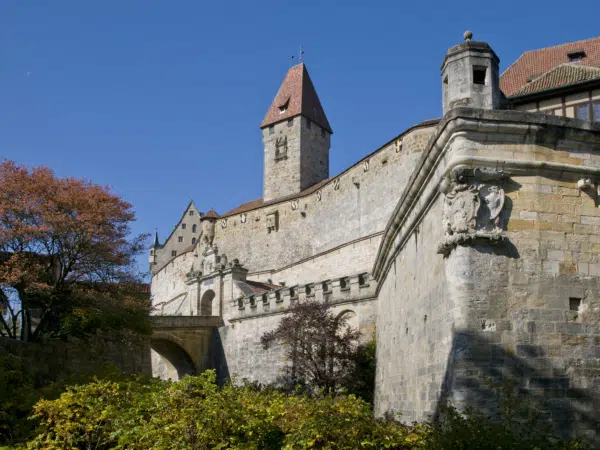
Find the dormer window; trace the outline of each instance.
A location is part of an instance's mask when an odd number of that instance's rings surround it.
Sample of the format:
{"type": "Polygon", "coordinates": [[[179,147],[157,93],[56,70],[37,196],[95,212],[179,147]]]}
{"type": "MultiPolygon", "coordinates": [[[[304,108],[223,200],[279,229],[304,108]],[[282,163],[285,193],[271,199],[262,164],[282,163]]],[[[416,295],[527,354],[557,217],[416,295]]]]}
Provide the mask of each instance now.
{"type": "Polygon", "coordinates": [[[278,106],[280,114],[281,114],[285,113],[288,109],[289,103],[289,96],[283,103],[278,106]]]}
{"type": "Polygon", "coordinates": [[[578,63],[582,61],[587,55],[586,55],[585,51],[580,50],[568,53],[568,59],[569,63],[578,63]]]}

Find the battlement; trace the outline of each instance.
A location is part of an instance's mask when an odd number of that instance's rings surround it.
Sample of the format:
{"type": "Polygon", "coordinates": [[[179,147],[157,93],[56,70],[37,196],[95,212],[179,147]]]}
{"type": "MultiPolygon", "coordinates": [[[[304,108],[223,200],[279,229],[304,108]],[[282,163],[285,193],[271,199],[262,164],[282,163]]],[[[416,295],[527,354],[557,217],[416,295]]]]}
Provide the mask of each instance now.
{"type": "Polygon", "coordinates": [[[230,321],[242,320],[248,318],[285,312],[296,303],[310,301],[325,302],[335,305],[347,302],[354,302],[374,299],[376,294],[376,282],[369,273],[364,272],[356,274],[332,279],[321,280],[315,282],[291,286],[283,286],[279,288],[239,297],[230,301],[230,321]]]}

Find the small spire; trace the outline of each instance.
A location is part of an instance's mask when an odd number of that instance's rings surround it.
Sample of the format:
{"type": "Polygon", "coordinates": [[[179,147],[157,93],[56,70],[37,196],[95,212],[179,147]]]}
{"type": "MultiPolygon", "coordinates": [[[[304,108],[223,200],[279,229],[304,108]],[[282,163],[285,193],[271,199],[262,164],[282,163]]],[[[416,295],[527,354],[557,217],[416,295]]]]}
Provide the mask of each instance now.
{"type": "Polygon", "coordinates": [[[473,34],[471,31],[467,30],[468,31],[465,31],[463,35],[465,42],[470,42],[472,40],[473,34]]]}
{"type": "Polygon", "coordinates": [[[304,62],[304,50],[302,46],[300,48],[300,63],[303,64],[304,62]]]}
{"type": "Polygon", "coordinates": [[[156,228],[154,240],[152,248],[155,248],[160,247],[159,239],[158,234],[158,232],[156,228]]]}
{"type": "Polygon", "coordinates": [[[295,66],[294,65],[294,57],[292,54],[291,59],[291,67],[295,66]]]}

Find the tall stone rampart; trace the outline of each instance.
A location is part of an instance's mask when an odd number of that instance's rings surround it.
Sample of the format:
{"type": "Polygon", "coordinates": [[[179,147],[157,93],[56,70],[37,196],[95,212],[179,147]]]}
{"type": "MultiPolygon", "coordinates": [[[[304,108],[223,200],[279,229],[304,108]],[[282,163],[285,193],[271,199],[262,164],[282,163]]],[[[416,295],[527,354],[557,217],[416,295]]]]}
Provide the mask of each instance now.
{"type": "Polygon", "coordinates": [[[460,408],[473,407],[492,413],[497,405],[496,389],[511,380],[534,406],[546,412],[559,432],[569,435],[592,434],[599,428],[600,392],[600,248],[595,243],[599,234],[600,214],[597,191],[600,180],[600,126],[587,122],[517,112],[455,109],[444,118],[401,198],[383,236],[373,274],[380,284],[378,296],[378,367],[376,391],[376,412],[398,411],[404,420],[422,420],[436,415],[442,402],[449,400],[460,408]],[[427,267],[427,278],[413,268],[427,267]]]}

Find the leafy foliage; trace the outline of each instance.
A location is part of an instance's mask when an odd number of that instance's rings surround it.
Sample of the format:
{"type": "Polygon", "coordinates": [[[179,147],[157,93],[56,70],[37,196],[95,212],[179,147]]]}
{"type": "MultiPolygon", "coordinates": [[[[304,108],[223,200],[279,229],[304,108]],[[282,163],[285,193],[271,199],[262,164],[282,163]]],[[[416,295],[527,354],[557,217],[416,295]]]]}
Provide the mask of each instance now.
{"type": "Polygon", "coordinates": [[[57,400],[51,401],[42,400],[35,406],[35,413],[42,425],[40,434],[28,446],[32,449],[95,448],[100,449],[187,449],[227,448],[248,449],[293,449],[326,448],[331,449],[422,448],[430,431],[428,426],[406,426],[393,422],[375,420],[367,403],[353,396],[325,396],[314,398],[304,395],[287,394],[273,389],[258,390],[249,385],[236,386],[229,384],[221,388],[216,385],[214,372],[209,371],[198,377],[187,377],[176,383],[155,380],[101,381],[70,389],[57,400]]]}
{"type": "Polygon", "coordinates": [[[259,389],[249,384],[217,386],[214,371],[208,371],[197,377],[187,377],[175,383],[158,380],[123,376],[110,380],[99,380],[89,384],[71,388],[55,401],[42,400],[35,407],[35,416],[41,423],[38,436],[27,445],[29,449],[164,449],[417,449],[572,449],[585,448],[581,443],[561,441],[548,435],[526,430],[532,424],[527,422],[518,427],[512,426],[509,419],[493,421],[476,414],[463,416],[448,406],[444,412],[444,421],[434,425],[424,424],[403,425],[391,419],[374,419],[369,403],[350,395],[326,395],[314,396],[285,392],[271,388],[259,389]]]}
{"type": "Polygon", "coordinates": [[[34,341],[44,335],[63,336],[71,334],[82,335],[103,327],[129,328],[139,332],[148,332],[147,315],[149,306],[146,292],[140,292],[140,278],[134,271],[134,256],[144,249],[144,234],[130,239],[130,224],[135,218],[131,204],[110,193],[108,188],[82,180],[56,177],[52,171],[43,167],[30,170],[6,160],[0,164],[0,310],[0,335],[34,341]]]}

